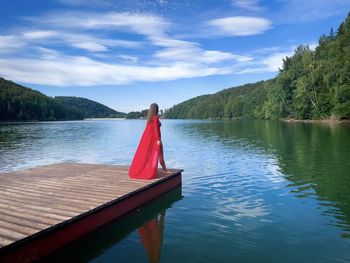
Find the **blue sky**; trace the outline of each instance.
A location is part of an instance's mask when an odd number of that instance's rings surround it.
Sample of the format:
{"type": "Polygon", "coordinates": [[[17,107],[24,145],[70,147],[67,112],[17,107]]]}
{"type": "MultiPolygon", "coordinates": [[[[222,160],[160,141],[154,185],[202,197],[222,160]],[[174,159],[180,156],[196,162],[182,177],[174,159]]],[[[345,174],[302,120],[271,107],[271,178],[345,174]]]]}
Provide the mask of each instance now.
{"type": "Polygon", "coordinates": [[[320,34],[327,34],[333,26],[335,30],[350,10],[350,0],[275,0],[271,1],[255,0],[181,0],[177,1],[157,0],[152,1],[140,0],[119,1],[111,0],[38,0],[34,1],[2,0],[0,12],[0,76],[40,91],[50,96],[68,95],[85,97],[105,104],[117,110],[126,112],[148,108],[150,103],[157,102],[163,109],[198,95],[216,92],[223,89],[276,76],[277,70],[281,65],[283,57],[291,55],[298,44],[306,44],[315,49],[320,34]]]}

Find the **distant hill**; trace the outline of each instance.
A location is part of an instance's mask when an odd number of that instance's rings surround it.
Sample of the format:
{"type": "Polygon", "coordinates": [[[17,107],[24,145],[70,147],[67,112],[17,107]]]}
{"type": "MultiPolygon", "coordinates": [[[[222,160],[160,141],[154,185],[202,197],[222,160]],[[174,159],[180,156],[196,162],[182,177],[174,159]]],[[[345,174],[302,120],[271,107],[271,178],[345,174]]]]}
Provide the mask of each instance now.
{"type": "Polygon", "coordinates": [[[0,121],[38,121],[69,120],[79,120],[84,118],[82,113],[74,108],[62,104],[52,98],[32,89],[24,87],[0,77],[0,121]]]}
{"type": "Polygon", "coordinates": [[[116,111],[100,103],[84,98],[79,97],[61,96],[56,96],[58,97],[54,97],[55,101],[56,101],[66,106],[74,108],[82,113],[84,118],[125,118],[127,114],[125,113],[116,111]]]}
{"type": "Polygon", "coordinates": [[[300,45],[295,51],[294,55],[283,60],[283,66],[278,75],[273,79],[245,85],[224,90],[217,93],[193,98],[172,107],[165,112],[165,118],[172,118],[198,119],[213,118],[250,118],[273,119],[287,118],[302,119],[323,119],[327,118],[346,119],[350,118],[350,13],[345,20],[339,27],[336,33],[332,29],[328,35],[322,35],[319,40],[319,44],[314,52],[307,46],[300,45]]]}
{"type": "Polygon", "coordinates": [[[139,111],[135,111],[129,112],[126,116],[127,119],[146,119],[148,114],[148,110],[146,108],[145,110],[139,111]]]}
{"type": "Polygon", "coordinates": [[[268,81],[261,81],[256,83],[244,85],[223,90],[217,93],[199,96],[188,100],[176,105],[173,107],[165,111],[165,118],[182,119],[206,119],[211,118],[218,119],[223,118],[246,117],[260,117],[255,114],[261,106],[262,102],[265,98],[263,87],[266,83],[271,83],[272,80],[268,81]]]}
{"type": "MultiPolygon", "coordinates": [[[[126,119],[147,119],[148,115],[148,109],[143,109],[145,110],[137,111],[132,111],[128,113],[127,112],[126,119]]],[[[160,118],[164,118],[164,111],[160,109],[158,114],[160,118]]]]}
{"type": "Polygon", "coordinates": [[[125,118],[127,113],[118,112],[100,103],[88,99],[76,97],[65,97],[63,96],[52,98],[32,89],[25,87],[0,77],[0,121],[44,121],[67,120],[81,120],[85,118],[125,118]]]}

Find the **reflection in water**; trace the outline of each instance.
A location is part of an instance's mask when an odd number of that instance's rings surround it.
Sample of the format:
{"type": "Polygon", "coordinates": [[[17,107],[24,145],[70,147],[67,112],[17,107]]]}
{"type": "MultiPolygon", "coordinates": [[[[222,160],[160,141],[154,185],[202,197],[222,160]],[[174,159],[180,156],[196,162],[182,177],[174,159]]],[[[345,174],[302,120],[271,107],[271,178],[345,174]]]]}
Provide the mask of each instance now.
{"type": "Polygon", "coordinates": [[[93,259],[98,261],[113,262],[125,261],[128,262],[144,262],[144,253],[123,253],[117,245],[138,230],[140,237],[135,237],[135,243],[139,243],[141,237],[141,242],[146,250],[149,258],[149,262],[159,262],[163,237],[164,222],[166,211],[172,207],[172,205],[183,198],[182,191],[180,186],[141,207],[136,211],[122,218],[104,226],[89,234],[83,238],[70,244],[65,248],[50,255],[41,261],[44,262],[66,262],[68,258],[72,262],[87,262],[93,259]]]}
{"type": "Polygon", "coordinates": [[[140,235],[140,241],[144,246],[149,259],[149,263],[156,263],[160,262],[160,256],[161,248],[163,240],[163,235],[165,215],[165,211],[163,211],[154,218],[145,223],[145,224],[137,229],[140,235]]]}
{"type": "MultiPolygon", "coordinates": [[[[141,262],[157,261],[170,263],[215,262],[282,262],[286,263],[305,262],[329,263],[338,262],[350,262],[350,142],[350,125],[326,126],[318,124],[288,123],[277,121],[242,120],[224,121],[163,120],[162,126],[164,137],[165,153],[170,167],[184,168],[182,190],[186,198],[178,202],[182,194],[169,197],[163,196],[136,212],[91,234],[50,257],[48,262],[63,262],[68,258],[74,262],[141,262]]],[[[144,128],[144,121],[98,121],[0,125],[0,171],[6,171],[63,161],[126,164],[131,162],[137,142],[144,128]]]]}
{"type": "MultiPolygon", "coordinates": [[[[350,128],[348,124],[332,125],[301,123],[289,123],[277,121],[240,120],[238,121],[210,122],[193,124],[192,128],[196,129],[196,133],[210,141],[221,142],[224,146],[234,148],[236,152],[242,150],[245,156],[252,152],[262,156],[271,156],[263,161],[267,162],[277,158],[277,165],[270,165],[271,170],[277,168],[274,174],[279,174],[283,177],[274,179],[279,182],[283,183],[283,179],[287,179],[285,186],[296,197],[304,199],[314,199],[322,209],[321,214],[330,215],[334,218],[330,223],[344,230],[342,237],[350,237],[350,161],[350,139],[350,128]]],[[[259,164],[260,160],[255,158],[253,153],[251,160],[259,164]]],[[[255,209],[264,209],[263,205],[252,207],[255,209]]],[[[260,178],[249,178],[256,181],[260,178]]]]}

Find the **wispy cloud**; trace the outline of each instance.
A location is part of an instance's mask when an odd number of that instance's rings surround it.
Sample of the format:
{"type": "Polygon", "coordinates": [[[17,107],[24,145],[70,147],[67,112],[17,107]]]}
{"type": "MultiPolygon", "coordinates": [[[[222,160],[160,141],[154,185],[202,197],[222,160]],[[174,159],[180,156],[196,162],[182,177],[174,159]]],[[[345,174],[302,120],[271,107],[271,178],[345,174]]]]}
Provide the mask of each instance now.
{"type": "MultiPolygon", "coordinates": [[[[283,67],[283,58],[289,57],[293,55],[295,50],[298,47],[295,45],[285,47],[274,47],[264,48],[256,50],[251,51],[251,53],[254,58],[254,60],[248,63],[243,67],[236,72],[239,74],[259,73],[268,72],[276,72],[283,67]]],[[[313,50],[317,47],[318,43],[309,43],[308,45],[311,50],[313,50]]]]}
{"type": "Polygon", "coordinates": [[[56,37],[60,36],[60,33],[55,31],[49,30],[36,30],[32,31],[27,31],[23,32],[23,36],[27,39],[32,40],[37,40],[46,39],[54,37],[56,37]]]}
{"type": "MultiPolygon", "coordinates": [[[[0,35],[0,75],[21,82],[45,85],[70,86],[123,85],[140,81],[146,82],[167,81],[185,78],[191,78],[224,74],[244,74],[260,72],[276,72],[282,63],[282,58],[291,54],[292,50],[284,48],[267,49],[258,51],[247,51],[238,53],[211,48],[206,48],[198,42],[182,39],[171,33],[175,25],[169,20],[157,15],[137,13],[119,13],[113,12],[105,13],[81,12],[51,12],[38,17],[25,17],[27,23],[25,27],[12,28],[13,34],[0,35]]],[[[262,17],[235,16],[208,20],[206,25],[216,37],[241,37],[262,34],[272,27],[271,21],[262,17]]]]}
{"type": "Polygon", "coordinates": [[[74,47],[84,49],[90,51],[107,51],[108,47],[131,48],[138,48],[141,44],[140,42],[123,40],[113,38],[113,39],[104,38],[100,36],[96,36],[89,34],[77,32],[68,32],[60,30],[55,29],[53,30],[33,30],[25,31],[15,36],[19,41],[24,42],[28,42],[46,44],[54,43],[59,44],[65,44],[74,47]]]}
{"type": "Polygon", "coordinates": [[[102,13],[71,11],[73,12],[65,12],[51,13],[39,18],[28,17],[28,20],[35,22],[39,24],[45,21],[45,25],[52,26],[58,28],[63,28],[85,30],[103,29],[108,30],[117,30],[127,32],[131,30],[132,32],[148,36],[157,35],[162,32],[171,24],[163,18],[157,16],[148,14],[127,13],[120,13],[114,12],[102,13]]]}
{"type": "Polygon", "coordinates": [[[271,14],[275,21],[280,24],[287,23],[301,23],[314,21],[323,20],[330,17],[342,14],[346,15],[347,10],[350,10],[350,0],[336,0],[332,1],[324,0],[310,0],[306,1],[300,0],[287,0],[283,6],[278,12],[271,14]]]}
{"type": "Polygon", "coordinates": [[[126,55],[118,55],[117,57],[121,58],[122,60],[131,62],[135,63],[138,62],[138,58],[134,56],[126,55]]]}
{"type": "Polygon", "coordinates": [[[260,11],[264,10],[262,6],[259,5],[260,0],[231,0],[232,7],[233,6],[244,10],[251,11],[260,11]]]}
{"type": "Polygon", "coordinates": [[[5,41],[2,48],[4,49],[16,42],[24,43],[18,48],[16,56],[3,56],[0,60],[0,74],[16,81],[45,85],[66,86],[122,85],[137,81],[153,82],[232,73],[232,69],[252,59],[248,56],[213,50],[203,49],[199,43],[175,38],[168,33],[172,25],[169,21],[155,15],[122,13],[102,13],[65,12],[61,13],[53,13],[39,17],[26,19],[32,23],[29,27],[12,36],[2,36],[5,41]],[[139,42],[114,39],[114,33],[121,33],[130,36],[144,36],[144,43],[140,45],[140,37],[137,38],[139,42]],[[121,47],[135,49],[132,53],[122,52],[121,47]],[[87,53],[78,52],[71,53],[72,48],[83,50],[87,53]],[[139,61],[138,54],[142,56],[145,52],[149,54],[139,61]],[[32,52],[26,52],[29,48],[32,52]],[[56,45],[60,45],[59,50],[56,45]]]}
{"type": "MultiPolygon", "coordinates": [[[[75,6],[86,5],[90,3],[90,5],[92,1],[86,0],[58,0],[57,2],[67,5],[71,6],[75,6]]],[[[101,0],[98,2],[107,2],[102,0],[101,0]]],[[[109,3],[108,1],[107,3],[109,3]]]]}
{"type": "Polygon", "coordinates": [[[12,35],[0,35],[0,54],[3,53],[5,53],[12,52],[21,48],[24,46],[24,43],[18,41],[17,37],[12,35]]]}
{"type": "Polygon", "coordinates": [[[210,26],[214,27],[213,34],[233,36],[246,36],[259,34],[263,33],[272,27],[272,22],[267,19],[259,17],[236,16],[234,17],[230,17],[214,19],[207,22],[210,26]]]}
{"type": "Polygon", "coordinates": [[[169,61],[179,61],[195,63],[194,62],[200,63],[213,64],[222,62],[227,60],[241,62],[249,61],[252,59],[248,56],[236,55],[229,52],[225,52],[209,50],[204,50],[200,48],[193,46],[194,47],[189,47],[167,48],[157,52],[154,56],[159,59],[169,61]]]}
{"type": "Polygon", "coordinates": [[[122,64],[112,64],[100,62],[84,57],[78,57],[60,56],[59,58],[51,59],[0,59],[1,74],[5,77],[27,83],[32,83],[44,85],[65,86],[72,86],[76,85],[83,86],[106,85],[121,85],[136,81],[156,82],[158,81],[173,80],[181,78],[187,78],[207,76],[217,74],[227,74],[224,69],[217,68],[203,65],[199,67],[197,64],[182,63],[177,63],[167,66],[133,66],[122,64]]]}

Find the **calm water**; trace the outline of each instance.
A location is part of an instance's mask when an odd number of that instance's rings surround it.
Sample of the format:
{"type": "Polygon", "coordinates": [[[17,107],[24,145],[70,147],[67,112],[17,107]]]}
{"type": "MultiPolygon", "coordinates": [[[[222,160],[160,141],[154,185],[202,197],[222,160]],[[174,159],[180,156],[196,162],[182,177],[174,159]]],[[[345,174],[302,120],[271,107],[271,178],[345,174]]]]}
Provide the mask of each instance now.
{"type": "MultiPolygon", "coordinates": [[[[317,124],[287,123],[268,121],[183,121],[165,120],[161,123],[166,162],[168,167],[184,168],[182,189],[177,189],[126,217],[106,226],[51,256],[45,260],[59,262],[70,257],[77,262],[156,262],[160,255],[160,262],[334,262],[350,262],[350,126],[346,124],[331,126],[317,124]]],[[[145,121],[84,121],[78,122],[33,123],[29,124],[0,124],[0,171],[9,171],[64,161],[117,164],[129,164],[131,160],[144,127],[145,121]]]]}

